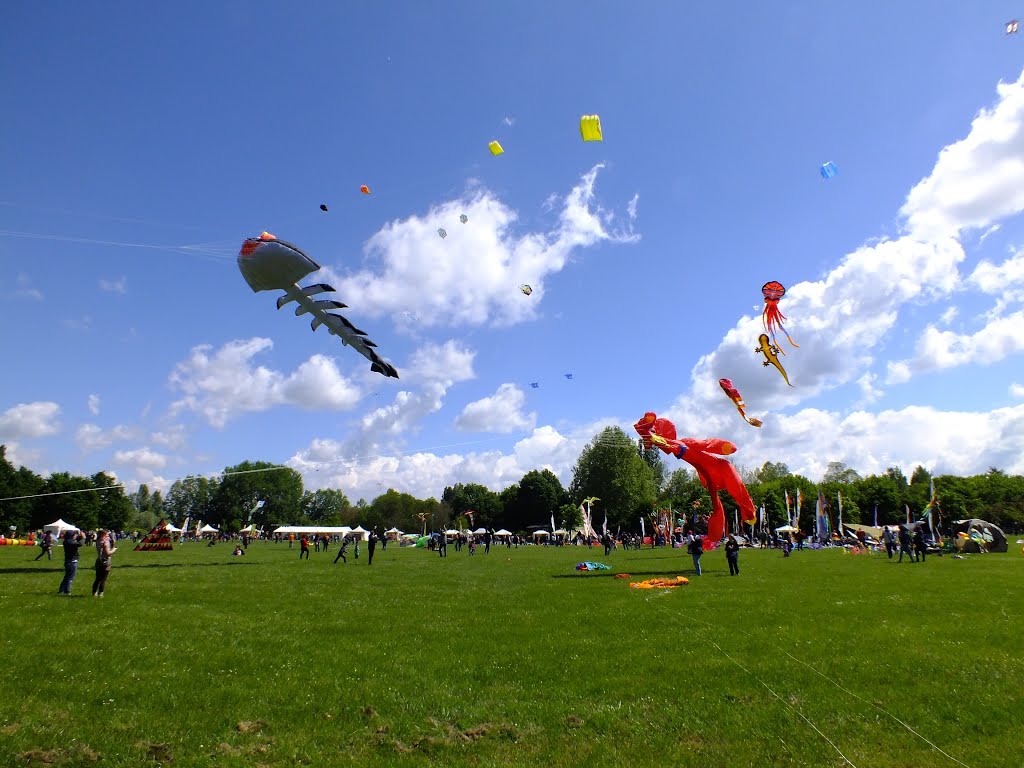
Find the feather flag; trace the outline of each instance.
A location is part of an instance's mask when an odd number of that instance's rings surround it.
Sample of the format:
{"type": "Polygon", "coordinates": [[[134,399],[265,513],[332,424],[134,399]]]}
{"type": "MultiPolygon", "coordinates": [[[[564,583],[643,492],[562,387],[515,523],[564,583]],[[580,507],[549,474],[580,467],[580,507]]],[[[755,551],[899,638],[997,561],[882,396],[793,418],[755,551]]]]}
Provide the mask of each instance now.
{"type": "Polygon", "coordinates": [[[552,535],[556,529],[555,522],[555,518],[553,513],[552,512],[551,519],[551,527],[552,535]]]}
{"type": "Polygon", "coordinates": [[[837,492],[838,512],[838,524],[837,522],[838,534],[842,540],[843,535],[842,512],[842,503],[841,492],[837,492]]]}
{"type": "Polygon", "coordinates": [[[799,528],[799,524],[801,508],[802,498],[802,492],[800,488],[797,489],[795,512],[795,522],[793,523],[793,527],[799,528]]]}
{"type": "Polygon", "coordinates": [[[905,504],[906,522],[907,526],[911,524],[911,513],[909,508],[909,504],[905,504]]]}
{"type": "Polygon", "coordinates": [[[641,515],[640,519],[641,533],[641,540],[646,537],[644,519],[641,515]]]}
{"type": "Polygon", "coordinates": [[[786,518],[787,524],[792,524],[791,503],[790,496],[789,498],[788,490],[784,490],[784,494],[786,511],[786,518]]]}
{"type": "Polygon", "coordinates": [[[878,528],[878,515],[877,502],[874,507],[874,527],[878,528]]]}

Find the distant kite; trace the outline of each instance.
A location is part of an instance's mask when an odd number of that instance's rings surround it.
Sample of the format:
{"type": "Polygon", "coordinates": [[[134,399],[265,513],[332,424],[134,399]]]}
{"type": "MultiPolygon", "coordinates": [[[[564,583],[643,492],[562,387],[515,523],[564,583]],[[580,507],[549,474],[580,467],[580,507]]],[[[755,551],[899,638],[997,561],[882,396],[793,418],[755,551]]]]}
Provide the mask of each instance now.
{"type": "Polygon", "coordinates": [[[836,176],[838,172],[836,165],[832,162],[827,162],[820,167],[820,172],[823,178],[827,180],[836,176]]]}
{"type": "Polygon", "coordinates": [[[567,380],[573,380],[574,378],[574,374],[572,373],[565,373],[564,375],[567,380]]]}
{"type": "Polygon", "coordinates": [[[531,286],[527,284],[524,284],[519,287],[522,293],[528,296],[531,295],[533,290],[531,286]]]}
{"type": "Polygon", "coordinates": [[[361,185],[360,188],[361,193],[362,193],[366,195],[372,194],[370,188],[366,185],[361,185]]]}
{"type": "Polygon", "coordinates": [[[390,377],[399,378],[396,369],[377,354],[375,343],[343,316],[327,311],[347,308],[346,304],[333,300],[312,300],[318,294],[336,291],[329,285],[321,283],[299,288],[298,281],[320,269],[320,265],[294,245],[278,239],[266,231],[259,237],[246,238],[236,259],[243,277],[254,292],[269,290],[282,290],[286,293],[277,300],[278,309],[293,301],[297,302],[296,315],[313,314],[311,326],[314,333],[320,325],[326,326],[331,334],[339,337],[344,345],[349,345],[371,362],[371,371],[390,377]]]}
{"type": "Polygon", "coordinates": [[[1015,19],[1006,23],[1005,27],[1007,35],[1012,34],[1018,33],[1019,21],[1015,19]]]}
{"type": "Polygon", "coordinates": [[[538,389],[539,387],[539,383],[537,382],[531,382],[530,384],[531,388],[538,389]]]}
{"type": "Polygon", "coordinates": [[[504,153],[504,149],[498,141],[494,140],[494,141],[489,142],[488,146],[490,151],[492,155],[496,156],[500,155],[504,153]]]}
{"type": "Polygon", "coordinates": [[[437,231],[438,235],[443,239],[446,238],[447,234],[446,230],[440,227],[437,231]]]}
{"type": "Polygon", "coordinates": [[[326,204],[321,204],[320,206],[320,210],[324,212],[328,212],[328,208],[326,204]]]}
{"type": "Polygon", "coordinates": [[[460,222],[464,224],[468,222],[468,217],[466,214],[462,214],[459,218],[460,218],[460,222]]]}
{"type": "Polygon", "coordinates": [[[603,140],[602,130],[599,115],[583,115],[580,119],[580,131],[582,139],[586,142],[603,140]]]}

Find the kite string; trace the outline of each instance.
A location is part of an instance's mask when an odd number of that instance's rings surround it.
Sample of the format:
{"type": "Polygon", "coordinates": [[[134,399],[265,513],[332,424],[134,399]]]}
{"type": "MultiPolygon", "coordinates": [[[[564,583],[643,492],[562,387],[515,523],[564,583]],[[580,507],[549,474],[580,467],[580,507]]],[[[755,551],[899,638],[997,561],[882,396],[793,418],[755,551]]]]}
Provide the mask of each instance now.
{"type": "MultiPolygon", "coordinates": [[[[809,669],[844,692],[864,703],[870,705],[898,723],[911,733],[919,738],[931,747],[949,759],[965,768],[970,768],[966,764],[946,752],[899,718],[873,702],[868,701],[857,694],[847,689],[809,664],[794,656],[785,648],[777,644],[772,645],[794,661],[809,669]]],[[[717,628],[711,623],[699,618],[690,616],[690,618],[709,627],[717,628]]],[[[761,640],[745,630],[739,629],[741,633],[755,640],[761,640]]]]}
{"type": "MultiPolygon", "coordinates": [[[[755,675],[725,650],[711,637],[705,634],[705,638],[727,658],[762,686],[781,703],[795,713],[805,722],[825,741],[836,751],[845,763],[855,768],[857,767],[850,759],[846,757],[835,743],[830,739],[807,717],[801,711],[784,699],[762,680],[755,675]]],[[[682,623],[675,614],[671,613],[665,605],[658,605],[673,621],[683,627],[682,623]]],[[[706,622],[701,622],[713,626],[706,622]]]]}

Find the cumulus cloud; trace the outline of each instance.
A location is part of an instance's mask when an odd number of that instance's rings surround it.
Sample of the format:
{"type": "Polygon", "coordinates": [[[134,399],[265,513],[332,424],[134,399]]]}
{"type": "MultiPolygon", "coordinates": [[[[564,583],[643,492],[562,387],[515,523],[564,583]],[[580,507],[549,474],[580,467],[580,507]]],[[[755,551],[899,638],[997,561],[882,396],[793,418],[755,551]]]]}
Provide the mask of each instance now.
{"type": "Polygon", "coordinates": [[[359,308],[377,315],[414,313],[424,327],[443,325],[509,325],[534,317],[544,292],[545,277],[563,269],[573,252],[602,242],[629,243],[639,238],[631,232],[612,229],[612,215],[594,202],[599,165],[590,170],[560,202],[558,224],[549,232],[519,233],[516,229],[518,214],[485,189],[471,190],[464,198],[439,204],[423,215],[390,222],[370,239],[366,254],[381,265],[380,271],[364,270],[348,276],[332,276],[345,296],[359,296],[366,303],[359,308]],[[534,288],[529,301],[516,289],[524,282],[534,288]],[[437,228],[446,228],[448,235],[444,240],[436,235],[437,228]],[[462,213],[468,215],[468,224],[457,223],[462,213]]]}
{"type": "Polygon", "coordinates": [[[166,467],[168,463],[168,456],[144,447],[133,450],[128,450],[116,451],[113,458],[113,463],[121,465],[128,465],[136,467],[144,467],[150,469],[160,469],[166,467]]]}
{"type": "Polygon", "coordinates": [[[127,293],[126,286],[126,278],[122,276],[122,277],[115,279],[99,279],[99,287],[104,291],[123,295],[127,293]]]}
{"type": "Polygon", "coordinates": [[[315,354],[288,375],[252,363],[255,356],[272,348],[273,344],[270,339],[256,337],[251,339],[228,342],[214,352],[211,344],[194,347],[188,359],[176,365],[170,377],[171,388],[184,393],[184,397],[171,405],[172,416],[184,410],[196,411],[215,427],[222,428],[238,413],[261,411],[280,405],[288,405],[311,410],[348,410],[357,403],[361,394],[355,384],[341,374],[333,360],[323,355],[315,354]]]}
{"type": "Polygon", "coordinates": [[[107,447],[116,442],[136,439],[137,431],[125,425],[118,425],[108,430],[104,430],[96,424],[87,423],[79,426],[75,435],[75,440],[81,451],[88,453],[107,447]]]}
{"type": "Polygon", "coordinates": [[[29,438],[39,438],[53,435],[60,431],[60,425],[57,419],[60,413],[60,407],[56,402],[42,401],[15,405],[0,414],[0,443],[29,438]]]}
{"type": "Polygon", "coordinates": [[[1016,383],[1011,383],[1009,389],[1010,395],[1016,398],[1024,399],[1024,385],[1016,383]]]}
{"type": "Polygon", "coordinates": [[[907,222],[907,229],[916,238],[933,240],[957,236],[964,230],[990,227],[996,220],[1024,210],[1024,106],[1024,72],[1016,82],[999,84],[997,88],[998,99],[994,108],[982,110],[974,120],[967,137],[942,149],[932,173],[912,189],[901,211],[907,222]]]}
{"type": "Polygon", "coordinates": [[[176,424],[169,427],[163,430],[151,433],[150,437],[150,441],[155,444],[165,447],[173,451],[177,451],[184,447],[187,437],[184,425],[176,424]]]}
{"type": "Polygon", "coordinates": [[[890,364],[890,371],[897,370],[914,373],[955,367],[970,364],[992,364],[1012,354],[1024,351],[1024,309],[1006,316],[992,319],[981,329],[971,334],[964,334],[941,330],[929,324],[917,343],[914,357],[908,360],[890,364]]]}
{"type": "Polygon", "coordinates": [[[15,298],[22,298],[37,301],[41,301],[45,298],[42,292],[31,284],[31,278],[26,273],[19,273],[16,278],[16,288],[13,294],[15,298]]]}
{"type": "Polygon", "coordinates": [[[92,415],[99,415],[100,409],[100,397],[95,394],[89,394],[87,401],[87,405],[88,409],[92,415]]]}
{"type": "Polygon", "coordinates": [[[526,414],[522,411],[525,400],[525,393],[513,384],[502,384],[494,395],[467,404],[460,415],[456,418],[455,425],[460,431],[505,433],[532,429],[536,421],[536,413],[526,414]]]}

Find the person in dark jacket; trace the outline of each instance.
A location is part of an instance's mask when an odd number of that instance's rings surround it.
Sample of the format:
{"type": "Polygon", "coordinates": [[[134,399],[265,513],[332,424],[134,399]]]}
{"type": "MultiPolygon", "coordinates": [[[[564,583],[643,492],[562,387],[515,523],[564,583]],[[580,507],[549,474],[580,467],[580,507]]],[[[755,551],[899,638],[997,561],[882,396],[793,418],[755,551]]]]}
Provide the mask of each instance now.
{"type": "Polygon", "coordinates": [[[377,543],[378,537],[375,529],[369,534],[368,541],[368,565],[372,565],[373,556],[377,543]]]}
{"type": "Polygon", "coordinates": [[[921,562],[924,562],[926,557],[926,546],[921,528],[918,527],[913,536],[913,544],[917,555],[921,562]]]}
{"type": "Polygon", "coordinates": [[[697,575],[702,575],[701,563],[700,562],[703,551],[703,538],[699,535],[694,535],[691,540],[688,546],[689,553],[691,554],[695,570],[697,575]]]}
{"type": "Polygon", "coordinates": [[[910,536],[906,528],[901,525],[898,534],[900,550],[900,554],[898,562],[901,562],[905,553],[907,555],[911,562],[916,562],[916,557],[913,551],[910,536]]]}
{"type": "Polygon", "coordinates": [[[70,595],[72,585],[76,575],[79,562],[79,551],[84,542],[84,537],[82,533],[69,530],[64,535],[63,545],[65,573],[59,588],[59,593],[70,595]]]}
{"type": "Polygon", "coordinates": [[[725,552],[730,571],[730,575],[739,575],[738,561],[739,549],[739,545],[734,535],[730,535],[725,546],[725,552]]]}

